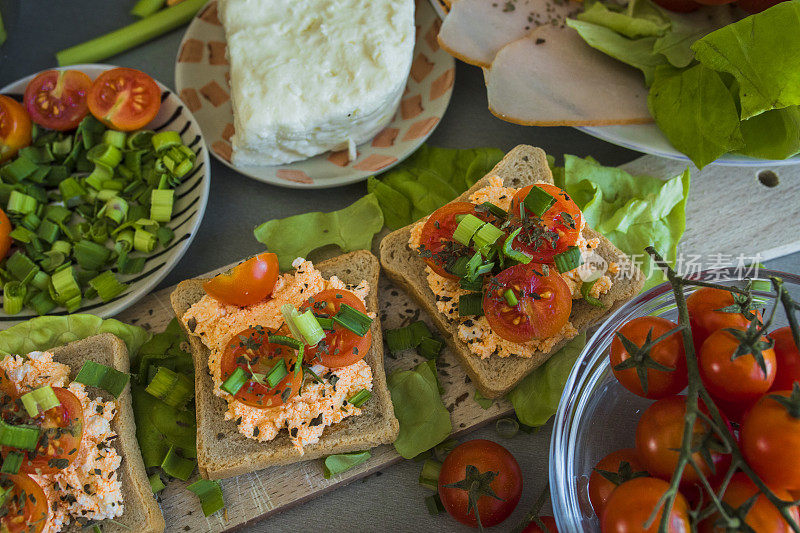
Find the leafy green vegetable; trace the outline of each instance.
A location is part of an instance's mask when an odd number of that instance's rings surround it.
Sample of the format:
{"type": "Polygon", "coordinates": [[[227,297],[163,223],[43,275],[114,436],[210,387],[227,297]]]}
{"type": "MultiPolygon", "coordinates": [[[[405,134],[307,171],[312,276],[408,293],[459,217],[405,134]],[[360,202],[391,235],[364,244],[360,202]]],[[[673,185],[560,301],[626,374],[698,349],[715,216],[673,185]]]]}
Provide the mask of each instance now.
{"type": "Polygon", "coordinates": [[[766,111],[800,104],[800,24],[800,2],[791,1],[780,3],[756,15],[750,16],[715,31],[697,41],[692,47],[698,60],[708,68],[733,75],[739,84],[739,97],[741,104],[741,118],[746,119],[766,111]]]}
{"type": "Polygon", "coordinates": [[[563,389],[574,364],[586,343],[585,333],[574,338],[539,367],[523,379],[507,396],[514,408],[517,416],[522,424],[534,427],[544,425],[556,411],[560,400],[563,389]]]}
{"type": "Polygon", "coordinates": [[[636,260],[647,277],[645,289],[661,282],[663,276],[658,269],[653,268],[650,258],[644,252],[645,247],[652,244],[670,261],[674,261],[677,253],[677,244],[685,229],[685,208],[690,186],[690,174],[688,168],[681,174],[666,181],[650,176],[633,176],[619,168],[602,166],[594,160],[565,155],[564,179],[563,187],[582,210],[586,224],[606,236],[614,245],[636,260]]]}
{"type": "Polygon", "coordinates": [[[725,153],[743,148],[744,142],[740,128],[740,122],[734,98],[718,73],[700,64],[684,70],[679,70],[666,66],[656,70],[654,82],[648,96],[648,106],[657,124],[675,147],[687,155],[700,169],[725,153]]]}
{"type": "Polygon", "coordinates": [[[41,350],[46,350],[101,333],[112,333],[121,338],[126,344],[129,354],[135,354],[150,336],[148,332],[140,327],[125,324],[114,319],[108,319],[104,320],[96,316],[87,314],[75,314],[63,316],[42,316],[18,324],[0,332],[0,354],[26,354],[32,351],[41,350]]]}
{"type": "Polygon", "coordinates": [[[325,458],[323,464],[323,473],[325,480],[365,462],[371,457],[370,451],[363,451],[361,452],[355,452],[331,455],[325,458]]]}
{"type": "Polygon", "coordinates": [[[800,107],[794,106],[781,109],[770,110],[741,122],[741,131],[746,147],[740,152],[747,156],[769,159],[785,159],[800,152],[800,107]]]}
{"type": "Polygon", "coordinates": [[[373,237],[383,226],[384,220],[377,198],[374,194],[368,194],[349,206],[337,211],[328,213],[318,212],[310,212],[281,219],[271,220],[260,225],[254,231],[255,238],[266,246],[268,250],[278,255],[280,267],[284,269],[290,268],[292,261],[298,257],[306,257],[311,251],[327,245],[336,245],[344,252],[360,249],[370,249],[373,237]]]}
{"type": "Polygon", "coordinates": [[[652,82],[657,67],[666,63],[666,58],[662,55],[653,53],[656,37],[646,37],[635,39],[630,39],[606,27],[591,23],[578,20],[567,19],[567,25],[576,30],[585,41],[591,46],[622,62],[641,70],[645,78],[645,84],[649,86],[652,82]]]}
{"type": "Polygon", "coordinates": [[[430,449],[448,437],[452,430],[452,426],[449,413],[442,402],[435,370],[435,360],[420,363],[414,370],[398,371],[389,376],[388,383],[396,416],[400,426],[399,436],[394,443],[396,451],[405,458],[410,459],[430,449]]]}
{"type": "Polygon", "coordinates": [[[493,405],[494,401],[493,399],[485,398],[480,392],[476,390],[474,394],[474,400],[481,408],[485,410],[489,408],[493,405]]]}
{"type": "Polygon", "coordinates": [[[650,2],[638,0],[631,0],[624,11],[611,9],[601,2],[590,3],[585,11],[577,15],[578,20],[606,27],[631,39],[642,37],[654,37],[661,36],[670,29],[670,21],[659,8],[650,2]]]}
{"type": "Polygon", "coordinates": [[[391,229],[397,229],[424,217],[465,191],[492,169],[504,156],[503,151],[495,148],[453,149],[433,147],[425,144],[409,158],[386,173],[379,178],[370,177],[367,184],[368,191],[376,196],[384,215],[384,223],[391,229]]]}
{"type": "Polygon", "coordinates": [[[661,36],[656,39],[653,48],[654,53],[663,55],[673,66],[680,68],[688,67],[694,60],[694,53],[691,47],[696,40],[713,31],[714,27],[709,25],[709,20],[705,17],[701,17],[691,14],[684,14],[672,12],[665,12],[670,20],[670,29],[661,36]]]}
{"type": "Polygon", "coordinates": [[[174,446],[182,451],[181,455],[188,458],[196,458],[196,423],[194,410],[179,410],[169,406],[146,392],[142,384],[133,384],[131,388],[133,396],[133,406],[136,423],[136,435],[141,449],[145,467],[160,466],[170,447],[174,446]]]}

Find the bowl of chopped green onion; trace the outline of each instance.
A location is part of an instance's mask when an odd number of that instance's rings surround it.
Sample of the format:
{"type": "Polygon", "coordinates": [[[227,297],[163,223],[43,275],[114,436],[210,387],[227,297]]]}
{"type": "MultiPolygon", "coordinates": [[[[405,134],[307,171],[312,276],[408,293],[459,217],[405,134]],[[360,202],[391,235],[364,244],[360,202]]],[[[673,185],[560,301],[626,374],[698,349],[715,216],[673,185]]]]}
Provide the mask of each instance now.
{"type": "MultiPolygon", "coordinates": [[[[0,329],[39,315],[88,312],[104,318],[117,314],[151,291],[182,258],[200,224],[209,196],[210,170],[208,150],[195,118],[175,93],[160,83],[161,103],[157,116],[141,130],[126,132],[109,129],[89,113],[74,130],[61,132],[33,126],[32,143],[0,166],[0,206],[11,221],[12,248],[0,262],[0,282],[1,290],[0,329]]],[[[21,101],[26,87],[35,74],[1,88],[0,93],[21,101]]],[[[76,65],[68,68],[82,71],[93,79],[113,65],[76,65]]]]}

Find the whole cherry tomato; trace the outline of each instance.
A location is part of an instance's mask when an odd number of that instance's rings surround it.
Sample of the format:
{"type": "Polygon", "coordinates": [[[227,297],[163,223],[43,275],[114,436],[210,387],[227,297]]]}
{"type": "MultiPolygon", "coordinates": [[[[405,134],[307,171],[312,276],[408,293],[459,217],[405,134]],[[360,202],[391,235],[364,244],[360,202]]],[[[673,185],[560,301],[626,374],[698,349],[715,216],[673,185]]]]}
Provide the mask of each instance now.
{"type": "Polygon", "coordinates": [[[279,267],[277,255],[273,253],[262,253],[235,266],[230,273],[220,274],[203,283],[203,288],[209,295],[226,304],[243,307],[258,303],[271,295],[279,274],[279,267]]]}
{"type": "Polygon", "coordinates": [[[775,330],[768,336],[775,341],[773,348],[776,356],[777,368],[775,379],[770,390],[791,390],[795,382],[800,382],[800,352],[795,344],[790,327],[786,327],[775,330]]]}
{"type": "MultiPolygon", "coordinates": [[[[610,496],[601,520],[601,527],[602,533],[654,533],[658,531],[660,521],[664,513],[663,504],[652,525],[646,528],[644,526],[663,495],[669,489],[669,483],[660,479],[645,477],[639,477],[626,482],[619,486],[610,496]]],[[[689,533],[691,529],[688,514],[688,505],[684,497],[678,492],[668,518],[668,525],[667,532],[672,533],[689,533]]]]}
{"type": "Polygon", "coordinates": [[[558,533],[557,525],[553,516],[544,516],[538,517],[538,521],[541,522],[541,526],[538,524],[536,518],[532,521],[523,529],[521,533],[558,533]]]}
{"type": "MultiPolygon", "coordinates": [[[[735,310],[745,306],[739,295],[735,298],[731,292],[726,290],[706,287],[701,287],[690,294],[686,301],[689,315],[695,350],[698,354],[701,346],[711,333],[719,329],[727,328],[746,329],[750,322],[752,315],[747,315],[735,310]],[[722,309],[731,309],[731,311],[722,311],[722,309]],[[737,298],[741,301],[737,305],[737,298]]],[[[760,317],[760,313],[756,311],[747,311],[755,314],[760,317]]]]}
{"type": "Polygon", "coordinates": [[[597,516],[601,517],[611,493],[621,484],[637,477],[647,477],[648,473],[638,456],[638,452],[633,448],[626,448],[612,452],[599,461],[590,475],[588,489],[590,501],[597,516]]]}

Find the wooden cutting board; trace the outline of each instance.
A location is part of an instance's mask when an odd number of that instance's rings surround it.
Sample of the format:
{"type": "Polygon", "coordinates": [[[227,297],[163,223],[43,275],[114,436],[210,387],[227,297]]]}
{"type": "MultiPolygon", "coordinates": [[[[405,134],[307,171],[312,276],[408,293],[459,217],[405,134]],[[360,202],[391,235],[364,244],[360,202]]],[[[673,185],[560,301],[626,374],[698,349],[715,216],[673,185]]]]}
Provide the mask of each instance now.
{"type": "MultiPolygon", "coordinates": [[[[726,258],[735,263],[739,254],[766,260],[800,250],[800,166],[780,168],[777,172],[778,185],[773,186],[773,177],[763,174],[760,181],[757,170],[726,167],[708,167],[701,172],[693,169],[691,191],[687,208],[687,225],[680,249],[687,256],[698,256],[705,268],[726,258]]],[[[372,458],[363,464],[328,480],[324,479],[320,460],[271,468],[222,481],[227,511],[204,518],[197,498],[185,489],[187,483],[173,480],[161,494],[160,499],[168,531],[203,532],[235,529],[262,519],[377,471],[402,459],[390,445],[372,449],[372,458]]],[[[450,412],[455,436],[467,433],[513,412],[509,402],[500,399],[484,411],[473,399],[475,390],[453,355],[445,347],[438,363],[438,375],[444,389],[443,402],[450,412]]],[[[142,326],[154,332],[160,332],[174,316],[168,300],[172,287],[148,296],[118,316],[122,321],[142,326]]],[[[419,318],[429,322],[428,317],[401,291],[382,278],[379,287],[383,328],[397,328],[419,318]]],[[[622,167],[630,172],[668,178],[680,172],[686,167],[682,163],[646,155],[622,167]]],[[[386,357],[386,372],[411,368],[423,360],[413,352],[408,352],[397,358],[386,357]]]]}

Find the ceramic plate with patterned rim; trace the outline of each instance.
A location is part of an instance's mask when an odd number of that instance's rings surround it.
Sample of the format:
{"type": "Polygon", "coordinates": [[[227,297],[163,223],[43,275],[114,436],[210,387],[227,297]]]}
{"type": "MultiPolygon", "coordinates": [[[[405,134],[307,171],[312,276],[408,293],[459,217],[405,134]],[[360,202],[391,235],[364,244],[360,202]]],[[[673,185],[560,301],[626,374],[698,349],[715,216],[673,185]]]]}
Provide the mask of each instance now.
{"type": "MultiPolygon", "coordinates": [[[[110,301],[104,303],[98,298],[84,299],[80,308],[74,313],[89,313],[105,318],[117,314],[151,292],[179,261],[189,246],[201,222],[208,200],[210,184],[210,162],[207,148],[197,121],[176,94],[159,82],[161,92],[161,106],[157,117],[144,128],[157,131],[172,130],[180,132],[183,143],[190,147],[197,156],[195,167],[175,190],[172,220],[167,224],[174,232],[174,239],[165,247],[159,246],[148,256],[142,273],[129,275],[117,275],[118,279],[128,285],[125,291],[110,301]]],[[[0,306],[0,330],[36,316],[29,308],[16,315],[6,315],[0,306]]],[[[27,83],[37,74],[33,74],[1,88],[0,93],[21,99],[27,83]]],[[[94,80],[101,72],[115,67],[111,65],[85,64],[69,66],[69,69],[82,71],[94,80]]],[[[63,307],[57,307],[50,315],[68,315],[63,307]]]]}
{"type": "Polygon", "coordinates": [[[224,30],[218,18],[216,0],[212,0],[191,22],[181,43],[176,61],[175,77],[177,90],[189,109],[195,114],[214,155],[225,164],[252,178],[279,186],[299,188],[327,188],[361,181],[372,175],[387,170],[413,153],[433,131],[446,111],[451,96],[455,73],[455,60],[438,46],[437,37],[441,21],[427,0],[416,0],[416,41],[409,79],[399,107],[392,121],[370,141],[358,146],[358,157],[353,161],[348,161],[347,151],[327,152],[305,160],[283,165],[234,167],[231,163],[231,145],[229,141],[234,132],[232,108],[228,88],[229,73],[224,30]]]}

